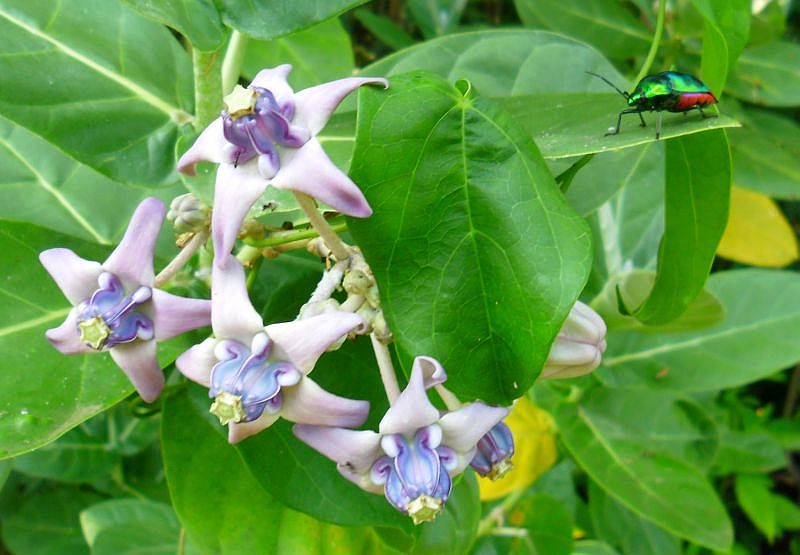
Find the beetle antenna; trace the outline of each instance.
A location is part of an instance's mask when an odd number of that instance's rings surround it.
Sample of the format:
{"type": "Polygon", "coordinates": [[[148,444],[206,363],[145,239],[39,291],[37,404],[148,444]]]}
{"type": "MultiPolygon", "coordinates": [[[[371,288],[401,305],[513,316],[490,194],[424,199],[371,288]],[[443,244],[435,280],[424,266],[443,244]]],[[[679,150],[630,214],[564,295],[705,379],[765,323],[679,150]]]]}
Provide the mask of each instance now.
{"type": "Polygon", "coordinates": [[[611,82],[603,76],[596,73],[590,71],[586,71],[586,73],[597,77],[602,80],[606,83],[613,88],[627,100],[630,94],[621,90],[617,87],[611,82]]]}

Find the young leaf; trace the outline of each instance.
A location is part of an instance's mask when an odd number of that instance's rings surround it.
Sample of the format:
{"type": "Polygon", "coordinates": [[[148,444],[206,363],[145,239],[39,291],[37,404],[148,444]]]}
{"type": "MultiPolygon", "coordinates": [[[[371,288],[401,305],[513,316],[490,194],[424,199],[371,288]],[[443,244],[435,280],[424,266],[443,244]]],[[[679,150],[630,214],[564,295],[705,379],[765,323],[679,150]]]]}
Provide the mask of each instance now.
{"type": "Polygon", "coordinates": [[[0,45],[0,114],[35,133],[73,157],[117,181],[154,186],[177,181],[174,163],[174,148],[180,126],[190,121],[193,101],[191,65],[187,54],[166,28],[148,20],[118,3],[105,0],[85,0],[78,9],[56,2],[29,2],[25,0],[9,0],[0,7],[0,32],[6,38],[0,45]]]}
{"type": "Polygon", "coordinates": [[[493,103],[473,96],[468,84],[461,82],[457,91],[433,73],[415,73],[393,78],[391,89],[360,95],[359,124],[351,173],[377,212],[369,220],[349,221],[350,229],[373,268],[380,287],[384,311],[405,362],[422,353],[438,358],[449,372],[448,386],[465,395],[501,404],[518,397],[533,383],[547,356],[550,345],[586,280],[590,247],[587,226],[564,201],[533,142],[493,103]]]}

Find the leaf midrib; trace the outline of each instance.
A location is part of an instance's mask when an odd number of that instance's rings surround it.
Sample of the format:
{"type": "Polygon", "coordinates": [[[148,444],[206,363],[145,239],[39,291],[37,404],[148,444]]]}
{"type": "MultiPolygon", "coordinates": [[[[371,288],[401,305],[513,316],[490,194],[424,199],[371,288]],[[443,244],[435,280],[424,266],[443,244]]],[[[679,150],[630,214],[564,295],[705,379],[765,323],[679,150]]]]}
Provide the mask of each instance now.
{"type": "Polygon", "coordinates": [[[38,28],[15,17],[0,6],[0,16],[31,35],[52,45],[69,57],[99,74],[127,89],[146,103],[163,112],[175,121],[184,121],[192,118],[179,108],[165,101],[128,78],[98,63],[38,28]]]}

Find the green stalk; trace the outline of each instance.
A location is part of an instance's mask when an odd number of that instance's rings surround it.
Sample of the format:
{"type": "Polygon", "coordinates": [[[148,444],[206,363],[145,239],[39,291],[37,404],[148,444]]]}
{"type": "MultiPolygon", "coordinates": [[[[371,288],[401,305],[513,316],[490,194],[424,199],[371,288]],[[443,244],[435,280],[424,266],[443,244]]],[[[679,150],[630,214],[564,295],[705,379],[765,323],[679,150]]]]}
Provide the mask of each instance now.
{"type": "Polygon", "coordinates": [[[222,106],[222,93],[220,63],[220,51],[208,52],[201,52],[193,49],[193,61],[195,92],[195,118],[194,125],[196,130],[200,131],[218,117],[222,106]]]}
{"type": "Polygon", "coordinates": [[[222,90],[224,95],[229,94],[238,82],[245,53],[247,44],[247,37],[237,31],[233,31],[227,47],[222,65],[222,90]]]}
{"type": "Polygon", "coordinates": [[[638,84],[641,80],[649,74],[651,68],[655,58],[663,32],[664,27],[666,6],[667,0],[659,0],[659,8],[657,18],[655,33],[647,56],[634,82],[634,85],[638,84]]]}
{"type": "MultiPolygon", "coordinates": [[[[263,239],[258,240],[250,239],[245,239],[246,244],[256,247],[272,247],[296,241],[318,237],[319,233],[313,228],[307,228],[294,230],[273,232],[263,239]]],[[[335,233],[341,233],[347,229],[347,224],[343,222],[338,224],[332,224],[331,227],[335,233]]]]}

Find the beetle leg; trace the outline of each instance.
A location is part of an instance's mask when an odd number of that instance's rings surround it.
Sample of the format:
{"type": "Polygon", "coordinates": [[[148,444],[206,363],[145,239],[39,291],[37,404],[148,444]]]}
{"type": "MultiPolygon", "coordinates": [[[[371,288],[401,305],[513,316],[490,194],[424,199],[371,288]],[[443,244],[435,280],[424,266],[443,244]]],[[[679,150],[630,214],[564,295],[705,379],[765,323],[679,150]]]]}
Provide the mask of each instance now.
{"type": "Polygon", "coordinates": [[[656,131],[656,139],[657,141],[660,137],[662,125],[662,112],[658,110],[657,114],[656,131]]]}
{"type": "Polygon", "coordinates": [[[718,114],[707,114],[703,111],[703,107],[702,106],[698,106],[698,108],[701,114],[704,119],[718,117],[718,114]]]}
{"type": "Polygon", "coordinates": [[[640,119],[641,125],[642,127],[646,127],[646,123],[641,112],[638,112],[639,117],[640,119]]]}
{"type": "Polygon", "coordinates": [[[638,113],[641,120],[644,124],[643,116],[642,118],[641,110],[637,108],[632,108],[621,111],[618,115],[618,118],[616,126],[613,131],[606,132],[604,136],[614,135],[618,134],[620,129],[621,123],[621,119],[624,114],[638,113]]]}

